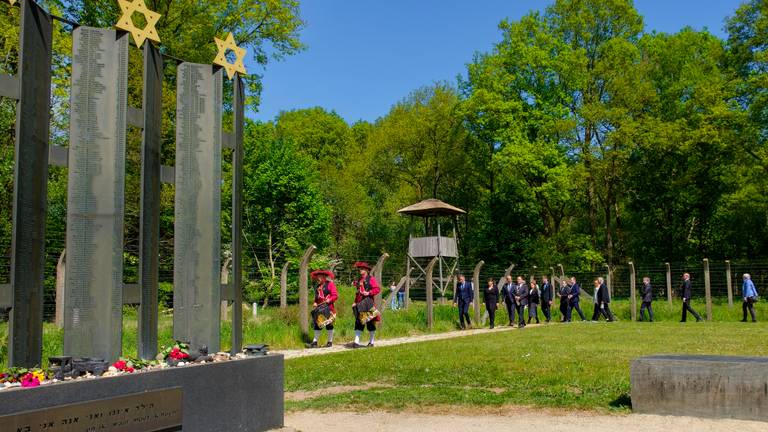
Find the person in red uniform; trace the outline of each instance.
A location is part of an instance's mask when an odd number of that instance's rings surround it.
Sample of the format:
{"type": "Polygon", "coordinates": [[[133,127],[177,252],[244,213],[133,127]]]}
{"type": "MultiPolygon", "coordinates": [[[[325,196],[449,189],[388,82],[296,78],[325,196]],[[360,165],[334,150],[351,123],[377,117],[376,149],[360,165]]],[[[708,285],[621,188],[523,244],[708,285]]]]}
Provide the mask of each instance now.
{"type": "Polygon", "coordinates": [[[359,269],[360,277],[355,283],[356,293],[353,309],[355,312],[355,338],[352,346],[355,348],[363,347],[360,343],[360,338],[365,328],[367,328],[369,335],[369,342],[366,347],[373,347],[375,342],[376,322],[380,321],[382,317],[378,316],[364,324],[360,320],[356,306],[366,298],[374,300],[376,295],[380,293],[380,286],[374,277],[370,275],[371,267],[367,262],[356,262],[354,266],[359,269]]]}
{"type": "MultiPolygon", "coordinates": [[[[317,270],[311,273],[311,277],[318,283],[315,289],[315,296],[313,306],[313,310],[326,303],[331,313],[334,317],[336,313],[334,304],[338,297],[337,289],[333,281],[334,277],[333,273],[328,270],[317,270]]],[[[322,330],[317,321],[313,315],[314,338],[309,348],[318,348],[318,340],[322,330]]],[[[333,322],[324,326],[327,331],[327,343],[324,347],[329,347],[333,346],[334,330],[333,322]]]]}

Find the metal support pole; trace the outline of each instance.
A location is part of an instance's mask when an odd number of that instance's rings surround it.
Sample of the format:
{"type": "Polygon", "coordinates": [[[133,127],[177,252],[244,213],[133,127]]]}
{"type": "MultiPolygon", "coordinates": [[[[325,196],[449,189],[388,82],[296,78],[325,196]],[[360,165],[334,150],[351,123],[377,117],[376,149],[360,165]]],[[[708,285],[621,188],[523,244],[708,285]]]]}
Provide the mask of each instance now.
{"type": "Polygon", "coordinates": [[[480,303],[480,291],[482,284],[480,280],[480,271],[484,264],[484,260],[480,260],[476,265],[473,272],[473,279],[472,279],[474,287],[474,314],[475,322],[479,324],[481,316],[480,312],[481,310],[480,303]]]}
{"type": "Polygon", "coordinates": [[[433,328],[433,281],[432,277],[434,268],[439,258],[436,257],[431,260],[426,269],[426,301],[427,305],[426,309],[427,319],[427,327],[430,332],[433,328]]]}
{"type": "Polygon", "coordinates": [[[666,267],[666,281],[667,295],[668,303],[671,307],[672,305],[672,296],[671,267],[669,262],[665,263],[666,267]]]}
{"type": "Polygon", "coordinates": [[[9,366],[32,367],[42,364],[44,275],[45,263],[45,227],[47,203],[49,120],[51,89],[52,25],[51,16],[33,1],[22,1],[21,6],[21,23],[18,71],[19,93],[20,98],[17,104],[13,203],[12,216],[13,220],[10,271],[10,282],[13,300],[9,326],[8,361],[9,366]]]}
{"type": "Polygon", "coordinates": [[[726,280],[728,300],[729,309],[733,307],[733,290],[732,279],[731,264],[730,260],[726,260],[726,280]]]}
{"type": "Polygon", "coordinates": [[[712,321],[712,310],[711,287],[709,261],[706,257],[703,261],[704,273],[705,293],[706,307],[707,321],[712,321]]]}
{"type": "Polygon", "coordinates": [[[412,268],[411,265],[411,256],[408,254],[406,254],[406,259],[407,263],[406,268],[405,296],[405,307],[407,310],[410,305],[411,301],[410,297],[411,277],[412,268]]]}
{"type": "Polygon", "coordinates": [[[631,317],[631,321],[637,321],[637,312],[636,281],[636,275],[635,268],[633,262],[628,263],[630,270],[630,297],[631,317]]]}
{"type": "Polygon", "coordinates": [[[290,265],[290,262],[286,262],[283,267],[281,272],[280,283],[280,308],[285,309],[287,306],[287,277],[288,269],[290,265]]]}
{"type": "Polygon", "coordinates": [[[441,225],[438,219],[437,229],[438,239],[438,245],[437,249],[438,254],[439,274],[439,289],[441,296],[440,301],[441,299],[441,304],[445,304],[445,291],[443,275],[443,263],[441,247],[441,225]]]}
{"type": "Polygon", "coordinates": [[[163,60],[159,50],[148,41],[143,46],[144,60],[144,79],[143,102],[144,125],[142,146],[139,251],[139,272],[140,300],[138,326],[138,355],[144,359],[154,359],[157,354],[158,344],[158,296],[159,274],[159,244],[161,161],[162,98],[163,60]]]}
{"type": "Polygon", "coordinates": [[[243,184],[243,146],[245,98],[244,84],[241,75],[237,72],[234,77],[233,118],[233,126],[234,146],[232,154],[232,273],[232,287],[234,295],[232,310],[231,354],[238,354],[242,348],[243,317],[242,294],[242,216],[243,184]]]}
{"type": "Polygon", "coordinates": [[[317,248],[313,245],[308,247],[303,256],[300,264],[299,273],[299,317],[298,315],[300,329],[302,333],[302,338],[307,339],[309,335],[309,320],[308,287],[308,269],[309,263],[317,248]]]}

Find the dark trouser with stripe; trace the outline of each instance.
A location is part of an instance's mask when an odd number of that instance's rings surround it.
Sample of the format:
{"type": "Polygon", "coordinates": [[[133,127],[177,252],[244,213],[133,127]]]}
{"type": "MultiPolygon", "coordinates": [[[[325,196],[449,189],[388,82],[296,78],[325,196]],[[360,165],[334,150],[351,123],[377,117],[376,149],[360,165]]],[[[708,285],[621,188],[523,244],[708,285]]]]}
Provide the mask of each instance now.
{"type": "Polygon", "coordinates": [[[572,311],[575,309],[579,315],[582,321],[583,321],[587,320],[583,312],[580,307],[579,302],[574,302],[576,303],[569,303],[568,306],[566,318],[567,321],[571,321],[572,315],[572,311]]]}
{"type": "Polygon", "coordinates": [[[538,303],[530,303],[529,305],[528,320],[529,324],[531,321],[531,319],[533,319],[538,323],[539,323],[538,312],[538,303]]]}
{"type": "Polygon", "coordinates": [[[525,309],[525,305],[521,304],[517,304],[518,321],[518,325],[523,326],[525,326],[525,318],[524,313],[525,309]]]}
{"type": "Polygon", "coordinates": [[[515,307],[514,303],[506,300],[504,301],[508,315],[510,326],[515,320],[515,307]]]}
{"type": "Polygon", "coordinates": [[[754,299],[752,298],[748,298],[747,300],[743,301],[742,307],[743,311],[743,320],[746,321],[747,319],[747,312],[749,309],[749,312],[751,316],[752,321],[755,322],[756,320],[756,316],[754,306],[754,299]]]}
{"type": "Polygon", "coordinates": [[[681,321],[684,322],[688,321],[687,320],[687,312],[689,312],[695,317],[697,321],[701,321],[701,317],[695,310],[694,311],[690,305],[690,300],[687,300],[683,302],[682,311],[682,317],[681,321]]]}
{"type": "Polygon", "coordinates": [[[640,312],[640,321],[644,321],[645,319],[645,310],[647,309],[649,316],[649,320],[653,322],[654,318],[651,302],[647,302],[643,301],[641,305],[640,312]]]}
{"type": "Polygon", "coordinates": [[[548,323],[551,319],[551,306],[548,301],[544,301],[541,306],[541,309],[544,316],[546,320],[548,323]]]}
{"type": "Polygon", "coordinates": [[[467,325],[471,325],[469,311],[469,302],[468,302],[460,298],[458,302],[459,314],[460,324],[463,329],[467,325]]]}
{"type": "Polygon", "coordinates": [[[490,326],[491,328],[495,327],[495,315],[497,307],[497,304],[494,302],[486,302],[486,309],[488,313],[489,317],[490,326]]]}
{"type": "Polygon", "coordinates": [[[592,321],[597,321],[601,313],[600,309],[600,305],[598,303],[594,303],[594,307],[593,314],[591,320],[592,321]]]}
{"type": "Polygon", "coordinates": [[[563,322],[567,320],[568,314],[568,304],[567,300],[563,299],[560,300],[560,305],[559,309],[561,314],[561,322],[563,322]]]}

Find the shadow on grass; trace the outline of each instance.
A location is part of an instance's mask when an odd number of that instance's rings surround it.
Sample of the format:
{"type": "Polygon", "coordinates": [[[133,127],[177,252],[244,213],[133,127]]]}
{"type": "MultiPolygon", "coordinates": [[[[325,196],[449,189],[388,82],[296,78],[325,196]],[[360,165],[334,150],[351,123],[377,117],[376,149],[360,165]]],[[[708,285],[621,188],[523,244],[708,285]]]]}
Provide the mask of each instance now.
{"type": "Polygon", "coordinates": [[[627,393],[623,393],[609,403],[609,407],[616,409],[626,409],[631,410],[632,405],[631,404],[631,396],[627,393]]]}

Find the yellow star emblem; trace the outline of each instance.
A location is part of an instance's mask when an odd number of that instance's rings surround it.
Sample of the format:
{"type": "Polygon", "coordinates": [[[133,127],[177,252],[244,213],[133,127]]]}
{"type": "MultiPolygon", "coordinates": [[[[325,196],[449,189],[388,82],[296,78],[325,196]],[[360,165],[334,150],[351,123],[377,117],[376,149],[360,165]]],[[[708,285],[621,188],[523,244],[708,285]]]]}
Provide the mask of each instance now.
{"type": "Polygon", "coordinates": [[[229,79],[232,79],[236,71],[242,75],[246,74],[246,70],[243,61],[246,54],[246,49],[238,47],[234,40],[233,34],[230,31],[225,40],[213,37],[218,49],[218,53],[212,64],[222,66],[225,70],[229,79]],[[227,50],[232,50],[236,57],[234,63],[229,62],[226,57],[227,50]]]}
{"type": "Polygon", "coordinates": [[[11,4],[9,5],[16,5],[14,4],[18,1],[16,0],[9,0],[7,1],[11,4]]]}
{"type": "Polygon", "coordinates": [[[146,5],[144,0],[135,0],[131,1],[125,0],[117,0],[122,11],[122,15],[115,26],[118,29],[130,32],[136,44],[141,49],[146,38],[156,42],[161,42],[155,26],[161,16],[159,13],[149,10],[146,5]],[[142,29],[137,27],[132,20],[132,16],[135,12],[144,15],[146,22],[146,26],[142,29]]]}

